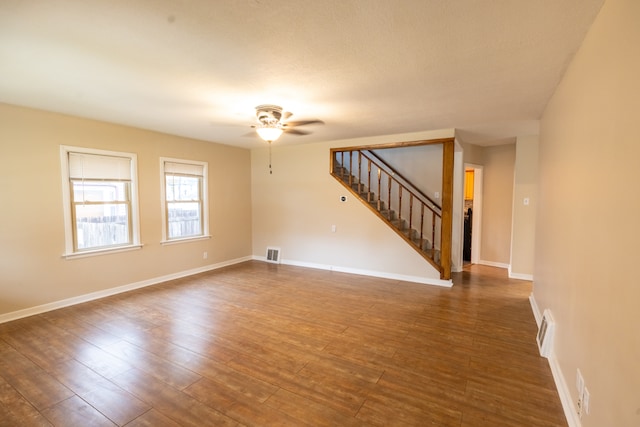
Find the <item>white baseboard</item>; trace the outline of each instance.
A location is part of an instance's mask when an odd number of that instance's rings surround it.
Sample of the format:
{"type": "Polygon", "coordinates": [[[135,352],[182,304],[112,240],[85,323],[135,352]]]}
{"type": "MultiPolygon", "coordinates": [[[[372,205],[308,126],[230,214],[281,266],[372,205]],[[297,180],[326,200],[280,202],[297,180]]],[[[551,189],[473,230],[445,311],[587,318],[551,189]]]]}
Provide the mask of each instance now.
{"type": "Polygon", "coordinates": [[[508,270],[508,277],[514,279],[533,281],[533,275],[529,274],[515,273],[511,271],[511,265],[509,264],[490,261],[480,260],[477,264],[488,266],[506,269],[508,270]]]}
{"type": "MultiPolygon", "coordinates": [[[[452,280],[444,280],[433,278],[403,275],[369,270],[358,269],[336,266],[291,260],[281,259],[281,264],[301,267],[318,269],[353,274],[403,281],[445,287],[452,287],[453,284],[452,280]]],[[[266,257],[258,256],[254,256],[253,259],[266,262],[266,257]]]]}
{"type": "Polygon", "coordinates": [[[252,256],[248,256],[201,267],[150,279],[86,294],[58,301],[24,309],[0,315],[0,323],[11,321],[78,304],[137,289],[196,274],[217,269],[246,261],[251,260],[252,256]]]}
{"type": "MultiPolygon", "coordinates": [[[[251,260],[266,261],[266,257],[253,256],[239,258],[167,275],[145,280],[74,297],[3,314],[0,315],[0,323],[3,323],[74,305],[157,284],[213,270],[251,260]]],[[[352,269],[320,264],[308,263],[289,260],[281,260],[283,264],[363,275],[446,287],[451,287],[453,284],[451,280],[447,280],[392,274],[366,270],[352,269]]]]}
{"type": "Polygon", "coordinates": [[[569,427],[581,427],[581,421],[579,417],[568,387],[561,369],[554,352],[552,352],[548,359],[556,387],[559,394],[564,413],[569,427]]]}
{"type": "Polygon", "coordinates": [[[508,277],[512,279],[517,279],[522,280],[533,281],[533,275],[531,274],[513,273],[509,267],[508,277]]]}
{"type": "Polygon", "coordinates": [[[482,260],[481,259],[478,263],[478,264],[483,265],[500,268],[507,269],[511,266],[508,264],[490,261],[482,260]]]}
{"type": "Polygon", "coordinates": [[[529,301],[531,306],[534,317],[539,328],[542,321],[542,312],[540,311],[536,301],[532,293],[529,297],[529,301]]]}
{"type": "MultiPolygon", "coordinates": [[[[561,402],[566,419],[569,427],[581,427],[581,422],[579,418],[568,387],[566,381],[555,354],[555,350],[552,351],[548,358],[548,361],[561,402]]],[[[540,326],[542,319],[542,313],[539,308],[533,294],[531,294],[529,298],[530,304],[538,327],[540,326]]]]}

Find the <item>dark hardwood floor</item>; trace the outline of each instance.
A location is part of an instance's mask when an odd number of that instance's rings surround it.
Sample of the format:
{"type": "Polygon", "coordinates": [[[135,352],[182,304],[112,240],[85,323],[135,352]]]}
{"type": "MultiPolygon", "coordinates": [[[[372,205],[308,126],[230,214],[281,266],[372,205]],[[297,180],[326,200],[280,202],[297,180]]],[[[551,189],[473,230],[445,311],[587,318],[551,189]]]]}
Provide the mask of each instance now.
{"type": "Polygon", "coordinates": [[[246,263],[7,323],[0,324],[0,426],[54,425],[59,426],[364,426],[567,426],[547,361],[539,356],[535,342],[536,326],[528,300],[532,284],[507,278],[505,270],[474,265],[455,275],[452,289],[324,271],[256,262],[246,263]]]}

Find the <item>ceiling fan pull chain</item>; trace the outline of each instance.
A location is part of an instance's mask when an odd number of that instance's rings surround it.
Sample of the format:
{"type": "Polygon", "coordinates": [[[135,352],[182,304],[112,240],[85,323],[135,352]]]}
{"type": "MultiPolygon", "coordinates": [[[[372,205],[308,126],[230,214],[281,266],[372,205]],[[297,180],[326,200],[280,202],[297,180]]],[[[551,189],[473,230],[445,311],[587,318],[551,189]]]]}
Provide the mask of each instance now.
{"type": "Polygon", "coordinates": [[[269,171],[271,175],[272,173],[272,160],[271,147],[271,143],[269,140],[268,144],[269,148],[269,171]]]}

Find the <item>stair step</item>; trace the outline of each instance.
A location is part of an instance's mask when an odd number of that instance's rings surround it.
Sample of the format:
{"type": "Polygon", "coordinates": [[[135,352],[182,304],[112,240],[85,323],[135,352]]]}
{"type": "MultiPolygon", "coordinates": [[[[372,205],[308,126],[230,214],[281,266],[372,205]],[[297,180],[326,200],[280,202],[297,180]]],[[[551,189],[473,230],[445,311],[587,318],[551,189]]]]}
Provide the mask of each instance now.
{"type": "MultiPolygon", "coordinates": [[[[409,237],[414,244],[416,246],[436,262],[439,263],[440,253],[439,249],[434,249],[431,242],[425,238],[420,239],[418,231],[414,229],[404,229],[400,231],[402,231],[405,236],[409,237]]],[[[407,222],[404,220],[400,220],[402,221],[407,222]]],[[[391,222],[394,223],[394,221],[391,222]]]]}
{"type": "Polygon", "coordinates": [[[369,203],[377,202],[376,196],[375,193],[366,191],[361,191],[363,192],[359,192],[359,197],[365,201],[369,201],[369,203]]]}
{"type": "Polygon", "coordinates": [[[359,180],[355,176],[351,175],[343,175],[341,177],[345,184],[347,184],[347,188],[350,185],[354,185],[358,184],[359,180]],[[349,179],[351,179],[351,182],[349,182],[349,179]]]}
{"type": "Polygon", "coordinates": [[[353,177],[351,188],[355,191],[361,193],[366,193],[366,186],[362,183],[357,182],[356,177],[353,177]]]}
{"type": "Polygon", "coordinates": [[[395,211],[386,209],[384,209],[384,202],[381,201],[381,208],[379,211],[380,214],[384,217],[390,220],[392,220],[396,219],[396,215],[395,211]]]}
{"type": "Polygon", "coordinates": [[[348,169],[344,167],[335,165],[333,169],[334,174],[343,175],[348,175],[349,173],[348,169]]]}
{"type": "Polygon", "coordinates": [[[337,177],[342,179],[344,182],[348,183],[350,177],[352,178],[353,182],[357,182],[357,178],[355,176],[351,175],[348,169],[339,167],[334,167],[332,174],[337,177]]]}
{"type": "Polygon", "coordinates": [[[418,232],[414,229],[405,229],[401,231],[404,232],[402,233],[410,239],[413,240],[419,237],[418,232]]]}
{"type": "Polygon", "coordinates": [[[396,217],[393,214],[395,214],[392,210],[392,216],[387,218],[386,213],[385,205],[383,201],[380,201],[380,205],[378,207],[378,201],[374,199],[373,199],[369,202],[368,202],[370,206],[371,206],[382,214],[388,219],[390,218],[392,219],[396,217]]]}
{"type": "Polygon", "coordinates": [[[440,254],[441,256],[440,250],[437,250],[429,249],[427,250],[423,250],[423,251],[426,255],[432,259],[437,263],[440,263],[440,254]]]}
{"type": "Polygon", "coordinates": [[[400,218],[396,218],[396,219],[391,220],[392,225],[396,228],[402,231],[403,230],[406,228],[406,222],[404,219],[400,218]]]}
{"type": "Polygon", "coordinates": [[[424,238],[420,239],[417,235],[414,239],[412,239],[413,243],[417,246],[421,248],[421,250],[425,251],[425,252],[430,250],[432,249],[432,245],[430,241],[428,239],[424,238]]]}

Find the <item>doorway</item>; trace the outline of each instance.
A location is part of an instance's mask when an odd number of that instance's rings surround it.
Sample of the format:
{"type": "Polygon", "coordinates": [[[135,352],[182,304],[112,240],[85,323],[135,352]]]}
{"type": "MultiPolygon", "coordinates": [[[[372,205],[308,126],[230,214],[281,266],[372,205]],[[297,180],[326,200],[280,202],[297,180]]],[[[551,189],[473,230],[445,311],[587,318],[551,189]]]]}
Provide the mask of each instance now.
{"type": "Polygon", "coordinates": [[[482,204],[483,166],[472,164],[465,164],[464,197],[464,225],[463,248],[463,264],[475,264],[479,263],[480,257],[481,230],[482,204]]]}

